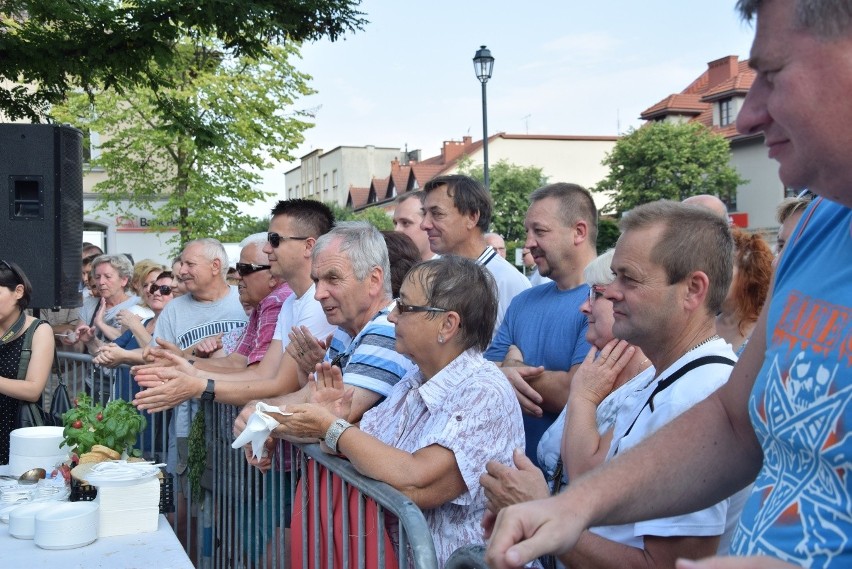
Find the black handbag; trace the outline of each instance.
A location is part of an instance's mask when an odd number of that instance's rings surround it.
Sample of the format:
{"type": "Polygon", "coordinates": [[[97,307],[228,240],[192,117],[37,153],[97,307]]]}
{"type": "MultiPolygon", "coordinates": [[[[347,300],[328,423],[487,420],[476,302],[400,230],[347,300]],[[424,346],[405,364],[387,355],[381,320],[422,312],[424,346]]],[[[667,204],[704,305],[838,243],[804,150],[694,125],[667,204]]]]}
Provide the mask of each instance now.
{"type": "MultiPolygon", "coordinates": [[[[40,396],[37,402],[19,401],[17,417],[16,418],[15,428],[21,428],[43,426],[48,424],[42,405],[42,399],[40,396]]],[[[24,335],[23,345],[19,363],[18,375],[17,379],[25,379],[32,352],[32,338],[36,328],[46,321],[40,320],[36,320],[26,331],[24,335]]]]}

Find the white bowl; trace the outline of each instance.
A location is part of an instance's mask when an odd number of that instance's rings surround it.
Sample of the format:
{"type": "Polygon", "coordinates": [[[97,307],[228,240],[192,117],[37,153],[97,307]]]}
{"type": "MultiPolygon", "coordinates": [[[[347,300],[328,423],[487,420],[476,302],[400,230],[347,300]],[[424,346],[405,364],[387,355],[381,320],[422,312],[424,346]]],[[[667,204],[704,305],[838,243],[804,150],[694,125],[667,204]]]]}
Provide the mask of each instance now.
{"type": "Polygon", "coordinates": [[[35,456],[15,454],[10,452],[9,457],[8,474],[14,476],[19,476],[28,470],[39,467],[45,469],[48,475],[57,463],[63,462],[67,460],[69,456],[67,452],[62,452],[47,456],[35,456]]]}
{"type": "Polygon", "coordinates": [[[10,512],[9,517],[9,534],[19,539],[33,539],[35,531],[35,518],[38,513],[46,509],[55,507],[57,503],[44,502],[30,503],[21,505],[10,512]]]}
{"type": "Polygon", "coordinates": [[[44,549],[68,549],[80,547],[90,544],[97,539],[99,519],[98,504],[91,502],[73,502],[59,504],[50,509],[37,513],[35,520],[34,543],[44,549]]]}

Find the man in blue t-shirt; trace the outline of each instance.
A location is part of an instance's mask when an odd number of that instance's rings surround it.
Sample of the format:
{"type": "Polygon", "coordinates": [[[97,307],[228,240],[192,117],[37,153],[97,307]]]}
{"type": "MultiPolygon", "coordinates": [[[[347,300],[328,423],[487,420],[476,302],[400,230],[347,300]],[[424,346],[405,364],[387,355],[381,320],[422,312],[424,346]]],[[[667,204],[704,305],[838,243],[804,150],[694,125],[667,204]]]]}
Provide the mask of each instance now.
{"type": "Polygon", "coordinates": [[[530,196],[531,204],[525,217],[526,239],[525,246],[529,249],[541,274],[551,278],[552,282],[528,289],[514,297],[485,357],[498,363],[513,386],[523,409],[527,456],[537,465],[537,447],[542,435],[553,422],[566,404],[571,377],[590,349],[585,339],[587,320],[579,309],[588,296],[588,288],[583,277],[583,270],[596,256],[597,214],[593,199],[586,189],[574,184],[556,183],[537,189],[530,196]]]}
{"type": "Polygon", "coordinates": [[[755,482],[732,546],[733,553],[751,558],[681,562],[680,568],[740,567],[754,569],[793,567],[852,567],[852,435],[852,235],[852,111],[847,99],[852,82],[852,15],[851,3],[826,0],[740,0],[737,7],[746,18],[758,17],[750,64],[757,74],[737,119],[737,128],[745,137],[763,136],[785,187],[807,188],[820,197],[809,206],[785,248],[772,289],[752,337],[725,386],[630,451],[595,472],[572,483],[563,495],[504,509],[496,519],[485,520],[491,536],[487,558],[492,568],[516,567],[547,552],[565,552],[574,547],[584,528],[592,524],[629,522],[699,509],[755,482]]]}

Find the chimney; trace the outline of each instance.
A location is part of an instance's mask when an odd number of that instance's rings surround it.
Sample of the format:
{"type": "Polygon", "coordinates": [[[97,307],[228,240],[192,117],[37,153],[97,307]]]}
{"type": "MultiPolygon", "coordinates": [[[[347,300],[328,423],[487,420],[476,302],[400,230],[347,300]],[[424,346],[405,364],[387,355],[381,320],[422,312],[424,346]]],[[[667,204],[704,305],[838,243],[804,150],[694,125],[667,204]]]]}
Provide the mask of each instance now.
{"type": "Polygon", "coordinates": [[[456,159],[463,154],[465,146],[464,142],[452,141],[444,141],[442,151],[442,159],[445,164],[456,159]]]}
{"type": "Polygon", "coordinates": [[[721,83],[737,75],[739,66],[737,56],[727,56],[708,63],[708,87],[712,88],[721,83]]]}
{"type": "Polygon", "coordinates": [[[468,146],[472,144],[472,137],[470,136],[464,136],[463,139],[463,144],[464,146],[468,146]]]}

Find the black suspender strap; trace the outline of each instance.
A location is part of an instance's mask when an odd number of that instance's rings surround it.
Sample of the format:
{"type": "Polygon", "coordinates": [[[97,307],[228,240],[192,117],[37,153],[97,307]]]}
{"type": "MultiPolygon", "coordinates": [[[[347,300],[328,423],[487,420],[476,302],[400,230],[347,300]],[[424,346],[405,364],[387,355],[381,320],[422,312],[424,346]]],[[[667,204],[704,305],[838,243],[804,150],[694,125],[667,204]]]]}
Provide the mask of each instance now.
{"type": "MultiPolygon", "coordinates": [[[[708,355],[696,359],[686,364],[658,383],[645,404],[640,410],[625,433],[622,438],[626,437],[631,431],[645,407],[649,407],[652,413],[654,410],[654,406],[653,401],[655,396],[668,388],[684,375],[689,372],[699,367],[709,364],[721,364],[734,366],[736,362],[727,357],[715,355],[708,355]]],[[[614,454],[617,454],[618,450],[617,448],[614,454]]]]}

